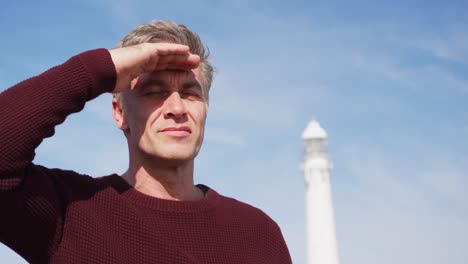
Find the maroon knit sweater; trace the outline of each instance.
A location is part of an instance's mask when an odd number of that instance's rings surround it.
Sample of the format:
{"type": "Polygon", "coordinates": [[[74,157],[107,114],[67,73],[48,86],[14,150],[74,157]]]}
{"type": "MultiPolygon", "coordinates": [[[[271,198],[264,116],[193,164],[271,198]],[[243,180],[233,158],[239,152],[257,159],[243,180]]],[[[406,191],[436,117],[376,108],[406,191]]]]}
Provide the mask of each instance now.
{"type": "Polygon", "coordinates": [[[81,110],[87,101],[113,89],[116,77],[115,69],[108,51],[102,48],[77,55],[63,64],[16,85],[0,94],[0,220],[0,241],[14,250],[31,263],[204,263],[255,263],[260,264],[291,263],[289,253],[278,225],[260,210],[231,198],[222,196],[210,188],[205,198],[197,201],[179,202],[159,199],[145,195],[137,191],[115,174],[98,178],[94,178],[71,171],[45,168],[32,163],[36,148],[43,139],[54,135],[54,126],[63,122],[67,115],[81,110]]]}

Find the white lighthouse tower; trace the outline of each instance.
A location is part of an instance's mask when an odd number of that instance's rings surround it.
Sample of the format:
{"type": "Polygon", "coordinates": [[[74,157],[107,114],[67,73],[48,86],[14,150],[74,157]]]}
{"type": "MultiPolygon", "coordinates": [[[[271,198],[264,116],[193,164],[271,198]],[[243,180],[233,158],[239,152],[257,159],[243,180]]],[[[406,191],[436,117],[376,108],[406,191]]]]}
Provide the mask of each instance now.
{"type": "Polygon", "coordinates": [[[302,134],[302,139],[305,145],[304,158],[301,168],[305,177],[306,191],[306,219],[307,245],[306,249],[307,255],[307,264],[338,264],[339,262],[335,229],[334,216],[331,196],[330,173],[332,165],[327,152],[324,148],[324,144],[327,138],[327,134],[317,121],[311,121],[302,134]]]}

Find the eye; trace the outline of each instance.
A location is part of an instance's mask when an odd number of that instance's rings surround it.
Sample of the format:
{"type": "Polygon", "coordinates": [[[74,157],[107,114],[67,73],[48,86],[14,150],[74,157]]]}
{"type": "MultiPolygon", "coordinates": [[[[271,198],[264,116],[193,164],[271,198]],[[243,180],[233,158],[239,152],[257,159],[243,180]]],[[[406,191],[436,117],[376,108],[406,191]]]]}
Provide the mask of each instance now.
{"type": "Polygon", "coordinates": [[[198,93],[193,91],[184,91],[182,92],[181,93],[181,94],[189,96],[198,96],[198,93]]]}
{"type": "Polygon", "coordinates": [[[152,96],[163,97],[167,97],[169,94],[169,92],[164,90],[151,90],[149,91],[144,93],[143,96],[152,96]]]}
{"type": "Polygon", "coordinates": [[[182,98],[190,100],[200,100],[202,97],[201,92],[199,90],[195,89],[188,89],[180,92],[182,98]]]}

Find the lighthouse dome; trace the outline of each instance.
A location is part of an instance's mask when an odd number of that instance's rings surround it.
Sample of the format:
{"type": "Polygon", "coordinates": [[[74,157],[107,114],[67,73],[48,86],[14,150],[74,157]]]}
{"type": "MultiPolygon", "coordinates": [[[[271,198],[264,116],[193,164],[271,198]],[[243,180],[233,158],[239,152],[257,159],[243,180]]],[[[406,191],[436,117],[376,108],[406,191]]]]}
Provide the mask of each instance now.
{"type": "Polygon", "coordinates": [[[303,131],[302,138],[304,140],[312,140],[314,139],[319,140],[323,140],[328,138],[326,137],[328,137],[326,132],[320,125],[317,121],[313,120],[309,122],[309,123],[305,130],[303,131]]]}

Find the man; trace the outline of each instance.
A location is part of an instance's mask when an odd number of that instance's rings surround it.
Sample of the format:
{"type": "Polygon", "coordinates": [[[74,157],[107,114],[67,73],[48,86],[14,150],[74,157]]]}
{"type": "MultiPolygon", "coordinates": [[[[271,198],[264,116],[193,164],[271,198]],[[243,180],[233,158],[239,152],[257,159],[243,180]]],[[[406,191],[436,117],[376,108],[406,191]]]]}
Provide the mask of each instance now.
{"type": "Polygon", "coordinates": [[[287,248],[278,225],[261,211],[251,206],[219,194],[207,186],[193,184],[194,160],[202,144],[209,92],[213,70],[208,61],[202,44],[197,35],[184,26],[162,21],[153,21],[132,30],[114,50],[98,49],[82,53],[40,75],[22,82],[0,94],[0,118],[1,122],[0,155],[0,240],[31,263],[274,263],[292,263],[287,248]],[[106,92],[113,92],[113,116],[118,128],[122,130],[128,142],[129,156],[129,168],[121,177],[115,174],[94,178],[71,171],[46,168],[32,163],[35,149],[43,139],[53,135],[55,125],[62,123],[69,114],[80,111],[88,101],[106,92]]]}

